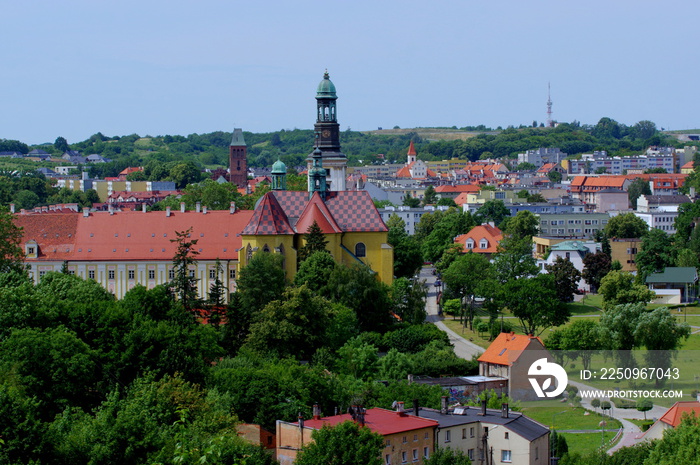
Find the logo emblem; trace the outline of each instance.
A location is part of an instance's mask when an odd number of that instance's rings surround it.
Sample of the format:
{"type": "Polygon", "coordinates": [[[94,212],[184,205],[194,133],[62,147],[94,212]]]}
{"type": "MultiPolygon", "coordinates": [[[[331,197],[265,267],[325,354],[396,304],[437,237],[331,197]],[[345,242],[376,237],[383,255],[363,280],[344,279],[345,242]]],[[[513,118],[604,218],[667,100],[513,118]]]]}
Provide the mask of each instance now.
{"type": "Polygon", "coordinates": [[[542,358],[535,361],[528,370],[529,380],[538,397],[542,398],[549,397],[555,397],[563,393],[566,388],[568,381],[568,375],[562,366],[553,362],[548,362],[546,358],[542,358]],[[540,386],[539,381],[531,376],[548,376],[540,386]],[[552,378],[556,379],[556,388],[552,391],[544,392],[552,386],[552,378]]]}

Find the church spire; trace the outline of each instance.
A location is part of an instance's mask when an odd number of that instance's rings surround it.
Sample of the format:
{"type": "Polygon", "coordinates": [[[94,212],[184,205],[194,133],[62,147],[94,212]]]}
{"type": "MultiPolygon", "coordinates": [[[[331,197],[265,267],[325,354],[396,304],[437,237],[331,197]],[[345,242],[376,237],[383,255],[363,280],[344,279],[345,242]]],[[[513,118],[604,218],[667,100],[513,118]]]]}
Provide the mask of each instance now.
{"type": "Polygon", "coordinates": [[[312,154],[312,167],[308,171],[308,182],[309,198],[311,198],[315,192],[318,192],[322,199],[325,200],[327,191],[327,182],[326,178],[327,174],[322,165],[322,153],[321,149],[317,147],[312,154]]]}

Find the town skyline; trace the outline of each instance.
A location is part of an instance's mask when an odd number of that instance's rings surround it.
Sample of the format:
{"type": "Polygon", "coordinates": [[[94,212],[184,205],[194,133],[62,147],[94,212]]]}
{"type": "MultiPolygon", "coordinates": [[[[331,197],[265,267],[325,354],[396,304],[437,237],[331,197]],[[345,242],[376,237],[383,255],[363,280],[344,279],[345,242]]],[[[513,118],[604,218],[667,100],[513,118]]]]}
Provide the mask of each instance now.
{"type": "Polygon", "coordinates": [[[690,83],[699,66],[688,59],[689,45],[698,41],[700,34],[691,19],[700,6],[680,3],[660,9],[649,2],[588,3],[585,7],[547,1],[535,7],[509,2],[496,6],[441,3],[430,7],[418,2],[326,6],[318,2],[302,5],[279,4],[274,7],[218,2],[205,6],[156,1],[105,5],[76,0],[63,5],[5,4],[7,45],[0,54],[7,67],[0,82],[0,96],[5,104],[0,123],[0,138],[15,139],[31,144],[53,142],[59,135],[74,143],[100,131],[106,135],[152,135],[206,133],[240,127],[253,133],[312,127],[314,107],[310,99],[326,68],[338,89],[340,129],[373,130],[378,128],[486,125],[492,127],[546,122],[549,82],[555,121],[593,124],[606,115],[628,126],[642,120],[653,120],[659,128],[679,130],[698,128],[693,110],[698,102],[690,83]]]}

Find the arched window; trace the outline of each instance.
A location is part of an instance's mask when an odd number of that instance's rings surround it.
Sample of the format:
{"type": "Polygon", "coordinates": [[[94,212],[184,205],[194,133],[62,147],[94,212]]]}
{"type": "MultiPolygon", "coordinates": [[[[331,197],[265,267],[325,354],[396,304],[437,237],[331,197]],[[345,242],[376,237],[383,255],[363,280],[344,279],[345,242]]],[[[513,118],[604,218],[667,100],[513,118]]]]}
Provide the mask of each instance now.
{"type": "Polygon", "coordinates": [[[361,257],[365,257],[366,255],[366,247],[364,243],[360,242],[356,244],[355,249],[355,256],[359,258],[361,257]]]}
{"type": "Polygon", "coordinates": [[[246,249],[246,260],[248,264],[252,259],[253,253],[253,252],[252,248],[249,243],[246,249]]]}
{"type": "Polygon", "coordinates": [[[263,247],[263,252],[270,252],[270,248],[269,247],[266,243],[263,247]]]}

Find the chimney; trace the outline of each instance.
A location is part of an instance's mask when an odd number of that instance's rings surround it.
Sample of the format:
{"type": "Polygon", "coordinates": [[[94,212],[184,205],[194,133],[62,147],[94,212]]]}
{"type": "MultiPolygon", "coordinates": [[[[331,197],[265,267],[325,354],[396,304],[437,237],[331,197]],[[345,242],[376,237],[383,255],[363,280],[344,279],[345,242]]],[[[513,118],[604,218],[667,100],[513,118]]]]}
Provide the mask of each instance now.
{"type": "Polygon", "coordinates": [[[365,409],[361,406],[358,407],[357,419],[360,426],[360,427],[364,427],[365,425],[365,409]]]}
{"type": "Polygon", "coordinates": [[[88,217],[89,215],[89,208],[85,207],[84,209],[83,207],[83,217],[88,217]]]}
{"type": "Polygon", "coordinates": [[[236,205],[234,201],[230,202],[230,214],[234,214],[236,211],[236,205]]]}
{"type": "Polygon", "coordinates": [[[504,418],[509,418],[509,408],[508,403],[503,403],[502,406],[501,417],[504,418]]]}
{"type": "Polygon", "coordinates": [[[419,403],[418,399],[413,399],[413,411],[415,416],[420,416],[419,408],[419,403]]]}
{"type": "Polygon", "coordinates": [[[147,207],[146,203],[143,203],[142,206],[142,212],[145,213],[147,212],[147,207]]]}
{"type": "Polygon", "coordinates": [[[448,412],[448,399],[446,396],[442,396],[441,399],[441,413],[443,414],[447,414],[448,412]]]}
{"type": "Polygon", "coordinates": [[[207,212],[207,206],[203,206],[203,214],[206,214],[207,212]]]}
{"type": "Polygon", "coordinates": [[[400,416],[405,416],[404,409],[404,403],[403,401],[399,401],[398,403],[397,401],[397,414],[398,412],[400,416]]]}
{"type": "Polygon", "coordinates": [[[166,217],[170,217],[171,213],[171,209],[170,207],[166,207],[166,217]]]}
{"type": "Polygon", "coordinates": [[[198,214],[201,210],[201,202],[196,202],[196,206],[195,210],[198,214]]]}
{"type": "Polygon", "coordinates": [[[478,415],[485,416],[486,416],[487,412],[487,401],[485,400],[481,400],[481,413],[478,415]]]}
{"type": "Polygon", "coordinates": [[[320,412],[320,408],[318,404],[314,404],[313,407],[313,419],[316,420],[320,420],[321,417],[320,412]]]}
{"type": "Polygon", "coordinates": [[[180,210],[183,214],[186,210],[186,206],[185,202],[180,202],[180,210]]]}
{"type": "Polygon", "coordinates": [[[10,205],[10,212],[14,214],[15,212],[15,205],[16,204],[12,203],[10,205]]]}
{"type": "Polygon", "coordinates": [[[112,206],[111,203],[108,207],[109,214],[112,215],[114,214],[114,211],[112,206]]]}

